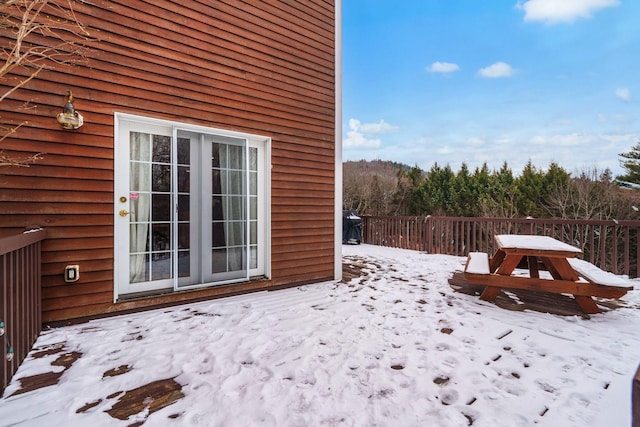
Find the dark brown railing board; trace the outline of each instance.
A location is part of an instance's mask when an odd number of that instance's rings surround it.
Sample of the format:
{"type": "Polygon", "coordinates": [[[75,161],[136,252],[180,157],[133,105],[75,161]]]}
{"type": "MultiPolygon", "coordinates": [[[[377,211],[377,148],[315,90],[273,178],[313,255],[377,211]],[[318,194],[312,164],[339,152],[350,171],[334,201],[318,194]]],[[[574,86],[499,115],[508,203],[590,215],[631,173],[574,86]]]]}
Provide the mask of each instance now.
{"type": "Polygon", "coordinates": [[[639,276],[640,256],[638,249],[638,241],[640,237],[640,221],[586,220],[538,219],[530,218],[427,217],[373,217],[363,216],[363,242],[380,245],[427,251],[428,252],[464,256],[471,251],[480,251],[492,253],[496,250],[492,237],[496,234],[534,234],[547,235],[578,247],[583,251],[583,258],[605,270],[634,277],[639,276]]]}
{"type": "Polygon", "coordinates": [[[640,367],[638,367],[633,380],[632,385],[632,427],[640,427],[640,367]]]}
{"type": "Polygon", "coordinates": [[[14,236],[7,237],[0,239],[0,294],[3,298],[0,302],[0,318],[4,323],[5,335],[0,338],[0,394],[4,391],[18,367],[27,355],[40,332],[41,326],[41,242],[46,236],[46,231],[39,230],[14,236]],[[7,358],[8,349],[7,344],[12,347],[14,357],[10,362],[7,358]]]}

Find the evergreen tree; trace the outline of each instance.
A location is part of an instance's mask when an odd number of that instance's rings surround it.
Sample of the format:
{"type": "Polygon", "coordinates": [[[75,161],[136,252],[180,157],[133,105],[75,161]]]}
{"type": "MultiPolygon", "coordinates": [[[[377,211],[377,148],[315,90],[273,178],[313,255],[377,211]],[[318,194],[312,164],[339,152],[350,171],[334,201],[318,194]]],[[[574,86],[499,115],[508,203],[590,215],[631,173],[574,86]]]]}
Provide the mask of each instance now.
{"type": "Polygon", "coordinates": [[[535,167],[529,159],[522,172],[521,176],[516,179],[516,203],[519,215],[522,216],[540,217],[544,216],[544,212],[540,205],[543,197],[544,185],[544,174],[535,167]]]}
{"type": "Polygon", "coordinates": [[[517,191],[513,174],[507,163],[505,161],[500,169],[491,173],[486,190],[479,195],[480,211],[480,216],[510,218],[518,216],[517,207],[515,203],[517,191]]]}
{"type": "Polygon", "coordinates": [[[543,178],[542,187],[542,196],[539,203],[545,210],[549,206],[550,196],[552,194],[559,191],[563,191],[571,186],[571,174],[569,173],[563,168],[553,161],[543,178]]]}
{"type": "Polygon", "coordinates": [[[477,196],[474,192],[472,178],[466,163],[462,163],[461,168],[455,176],[451,183],[450,202],[450,209],[447,213],[448,215],[457,216],[473,216],[477,215],[477,196]]]}
{"type": "Polygon", "coordinates": [[[452,182],[455,176],[449,165],[442,168],[436,162],[428,172],[424,181],[414,192],[412,199],[412,205],[416,210],[415,214],[424,215],[446,215],[451,209],[451,196],[452,182]]]}
{"type": "Polygon", "coordinates": [[[624,183],[640,184],[640,141],[629,151],[618,155],[621,157],[620,163],[622,167],[626,172],[627,174],[617,177],[617,181],[624,183]]]}

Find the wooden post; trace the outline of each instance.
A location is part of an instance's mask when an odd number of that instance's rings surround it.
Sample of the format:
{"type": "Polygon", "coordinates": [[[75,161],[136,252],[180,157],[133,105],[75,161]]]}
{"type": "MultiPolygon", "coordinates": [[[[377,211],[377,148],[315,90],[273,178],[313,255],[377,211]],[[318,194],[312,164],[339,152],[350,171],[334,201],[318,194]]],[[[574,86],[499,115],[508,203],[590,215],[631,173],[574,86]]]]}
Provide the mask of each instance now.
{"type": "Polygon", "coordinates": [[[640,365],[634,377],[632,387],[632,427],[640,427],[640,365]]]}

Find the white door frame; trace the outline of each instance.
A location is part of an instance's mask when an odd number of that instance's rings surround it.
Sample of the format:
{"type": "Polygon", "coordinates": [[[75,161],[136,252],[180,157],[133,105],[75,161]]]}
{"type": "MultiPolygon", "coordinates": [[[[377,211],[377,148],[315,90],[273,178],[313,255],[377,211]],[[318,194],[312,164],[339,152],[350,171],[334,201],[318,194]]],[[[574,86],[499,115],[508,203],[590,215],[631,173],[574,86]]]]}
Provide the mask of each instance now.
{"type": "MultiPolygon", "coordinates": [[[[178,130],[248,140],[250,145],[259,144],[264,157],[258,179],[260,199],[258,216],[260,224],[258,268],[250,271],[250,275],[271,276],[271,192],[271,138],[262,136],[170,121],[123,113],[114,113],[114,255],[114,302],[117,302],[120,296],[132,291],[128,289],[129,279],[129,217],[120,216],[119,211],[129,209],[129,201],[122,202],[121,197],[129,198],[129,136],[127,130],[133,125],[136,130],[172,136],[174,148],[178,130]]],[[[178,286],[179,278],[174,274],[169,287],[175,289],[186,289],[178,286]]],[[[224,282],[198,284],[188,288],[220,285],[224,282]]],[[[154,291],[156,286],[150,285],[148,289],[144,286],[134,292],[154,291]]],[[[245,278],[225,282],[245,281],[245,278]]]]}

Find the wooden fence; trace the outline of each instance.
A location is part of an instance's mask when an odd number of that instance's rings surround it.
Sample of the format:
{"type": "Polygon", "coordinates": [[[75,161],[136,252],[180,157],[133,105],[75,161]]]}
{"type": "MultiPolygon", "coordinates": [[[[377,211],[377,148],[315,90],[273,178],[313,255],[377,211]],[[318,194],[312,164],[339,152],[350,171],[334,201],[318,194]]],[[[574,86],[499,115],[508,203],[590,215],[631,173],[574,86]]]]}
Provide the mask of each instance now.
{"type": "Polygon", "coordinates": [[[0,238],[0,320],[3,332],[0,338],[0,397],[8,384],[11,378],[30,350],[41,330],[41,242],[46,236],[46,231],[39,230],[9,237],[0,238]]]}
{"type": "Polygon", "coordinates": [[[638,250],[638,241],[640,233],[640,221],[572,220],[519,218],[435,217],[430,216],[422,217],[381,217],[363,216],[362,221],[362,242],[371,244],[424,251],[430,253],[464,256],[473,251],[480,251],[492,254],[495,250],[494,234],[520,234],[547,235],[577,247],[583,251],[583,258],[605,270],[635,278],[639,276],[640,254],[638,250]]]}
{"type": "Polygon", "coordinates": [[[632,387],[632,427],[640,427],[640,366],[636,372],[633,380],[632,387]]]}

